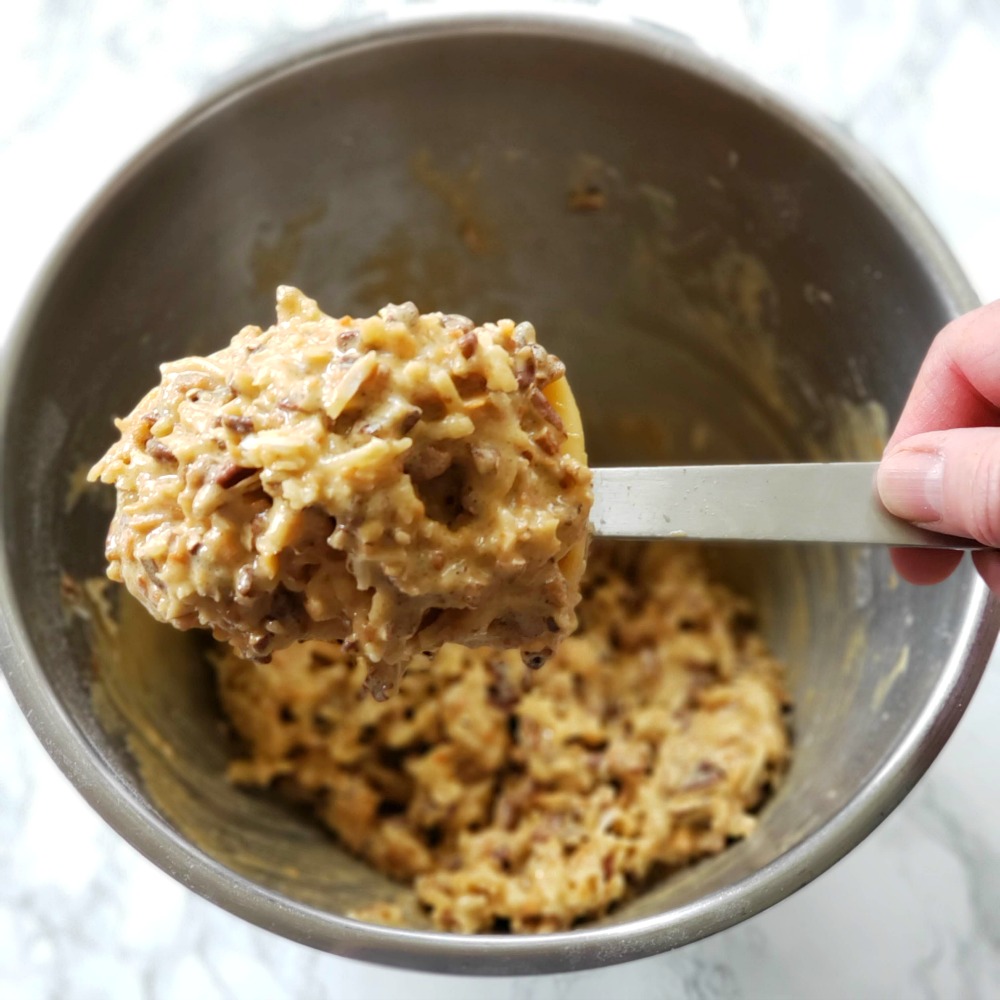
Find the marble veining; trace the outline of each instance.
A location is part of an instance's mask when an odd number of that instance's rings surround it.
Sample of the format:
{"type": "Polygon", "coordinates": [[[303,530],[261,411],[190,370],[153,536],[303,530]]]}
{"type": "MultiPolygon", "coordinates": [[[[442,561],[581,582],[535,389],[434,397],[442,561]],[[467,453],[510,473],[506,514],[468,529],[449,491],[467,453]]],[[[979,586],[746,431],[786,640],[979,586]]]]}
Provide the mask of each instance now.
{"type": "MultiPolygon", "coordinates": [[[[111,832],[49,761],[3,684],[0,691],[0,997],[15,1000],[233,1000],[406,996],[411,1000],[469,997],[544,1000],[617,996],[719,1000],[906,996],[936,1000],[1000,997],[1000,803],[996,775],[1000,751],[1000,663],[994,662],[955,736],[915,792],[859,849],[807,888],[757,918],[681,951],[612,969],[555,977],[476,981],[379,969],[312,951],[248,925],[183,889],[111,832]]],[[[683,32],[705,48],[846,127],[882,158],[910,188],[942,231],[984,298],[1000,296],[1000,137],[993,110],[1000,87],[1000,6],[993,0],[700,0],[630,0],[614,7],[683,32]]],[[[381,8],[365,0],[253,2],[234,0],[28,0],[5,6],[0,55],[0,298],[13,307],[69,220],[125,157],[222,74],[276,44],[381,8]]]]}

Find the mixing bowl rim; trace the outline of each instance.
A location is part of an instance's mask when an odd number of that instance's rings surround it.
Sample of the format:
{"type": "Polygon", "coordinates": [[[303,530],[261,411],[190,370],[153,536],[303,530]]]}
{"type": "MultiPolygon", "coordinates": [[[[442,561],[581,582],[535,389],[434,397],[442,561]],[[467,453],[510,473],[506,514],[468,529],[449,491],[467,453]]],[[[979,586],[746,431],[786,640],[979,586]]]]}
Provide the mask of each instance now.
{"type": "MultiPolygon", "coordinates": [[[[997,605],[979,579],[973,580],[968,603],[950,656],[916,724],[846,806],[817,831],[752,875],[684,906],[628,922],[541,936],[469,936],[377,926],[325,912],[282,896],[222,866],[167,824],[95,751],[49,687],[14,596],[7,544],[0,565],[0,663],[16,700],[45,749],[91,806],[137,850],[187,887],[244,919],[301,943],[367,961],[430,971],[494,975],[565,971],[613,964],[643,957],[708,936],[775,904],[823,872],[866,837],[913,787],[948,739],[981,677],[1000,624],[997,605]]],[[[886,169],[837,127],[803,112],[750,77],[706,55],[667,28],[601,11],[559,8],[516,12],[432,10],[392,17],[378,16],[332,27],[320,38],[298,43],[229,78],[155,136],[105,184],[63,236],[35,282],[8,337],[0,345],[0,468],[4,462],[12,384],[44,296],[90,227],[130,181],[201,120],[244,95],[319,61],[342,58],[358,50],[462,34],[546,37],[597,45],[673,66],[721,90],[750,101],[809,141],[853,181],[922,259],[928,277],[954,314],[976,305],[976,297],[949,250],[919,208],[886,169]]],[[[0,536],[6,531],[8,492],[0,496],[0,536]]]]}

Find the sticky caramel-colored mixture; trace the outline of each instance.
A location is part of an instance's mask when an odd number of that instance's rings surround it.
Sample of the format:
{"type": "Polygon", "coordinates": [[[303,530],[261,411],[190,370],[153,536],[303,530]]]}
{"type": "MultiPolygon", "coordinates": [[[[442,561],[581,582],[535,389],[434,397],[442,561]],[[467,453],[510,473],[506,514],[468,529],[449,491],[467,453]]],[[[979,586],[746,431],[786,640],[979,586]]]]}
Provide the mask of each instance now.
{"type": "Polygon", "coordinates": [[[263,659],[301,639],[341,641],[364,656],[373,673],[368,685],[382,696],[397,682],[397,665],[446,643],[519,649],[538,666],[574,627],[592,494],[578,415],[560,362],[537,343],[532,325],[505,320],[480,326],[458,315],[420,315],[413,303],[386,307],[370,318],[331,318],[294,287],[278,290],[277,324],[266,330],[246,326],[223,351],[164,364],[161,381],[118,426],[122,436],[89,474],[117,488],[117,508],[106,545],[110,578],[123,582],[156,618],[181,628],[206,627],[245,657],[263,659]]]}
{"type": "Polygon", "coordinates": [[[314,804],[320,818],[348,849],[413,887],[437,927],[459,932],[560,930],[601,914],[656,874],[713,853],[754,830],[754,811],[780,777],[789,753],[782,669],[756,633],[749,604],[706,578],[696,549],[620,542],[596,546],[588,565],[577,633],[562,643],[543,671],[528,671],[516,653],[447,645],[430,658],[417,657],[393,699],[379,704],[364,695],[365,662],[336,645],[314,642],[281,651],[266,665],[223,654],[216,664],[223,708],[246,749],[229,774],[239,784],[279,787],[314,804]]]}

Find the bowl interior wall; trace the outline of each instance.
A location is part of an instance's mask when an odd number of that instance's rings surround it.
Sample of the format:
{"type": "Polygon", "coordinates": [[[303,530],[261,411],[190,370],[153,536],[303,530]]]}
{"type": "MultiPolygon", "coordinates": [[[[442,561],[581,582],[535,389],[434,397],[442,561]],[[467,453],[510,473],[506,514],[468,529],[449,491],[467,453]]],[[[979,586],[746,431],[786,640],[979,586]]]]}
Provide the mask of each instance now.
{"type": "MultiPolygon", "coordinates": [[[[59,578],[99,575],[111,491],[87,491],[69,503],[70,481],[112,440],[111,416],[129,411],[166,358],[217,349],[245,323],[269,324],[277,282],[298,284],[331,312],[364,314],[392,300],[485,318],[532,319],[543,342],[565,359],[582,409],[594,464],[871,458],[879,452],[879,403],[890,418],[898,411],[930,337],[950,313],[921,262],[864,192],[823,154],[763,108],[680,69],[582,40],[512,36],[409,40],[313,60],[211,109],[134,174],[82,231],[71,255],[60,264],[31,329],[13,396],[5,476],[8,550],[22,616],[64,708],[134,796],[145,796],[202,849],[265,885],[337,913],[383,896],[392,887],[329,842],[310,821],[269,798],[233,791],[221,776],[227,754],[208,673],[190,639],[126,619],[119,643],[90,642],[87,628],[62,612],[59,578]],[[114,684],[131,677],[132,750],[108,703],[92,699],[92,665],[114,684]],[[572,191],[601,206],[573,211],[572,191]]],[[[845,805],[898,744],[926,705],[968,600],[967,574],[930,593],[895,585],[885,553],[817,547],[724,547],[709,553],[720,576],[758,597],[770,641],[790,665],[795,704],[795,766],[751,839],[642,895],[608,919],[617,922],[684,903],[748,875],[816,830],[845,805]]]]}

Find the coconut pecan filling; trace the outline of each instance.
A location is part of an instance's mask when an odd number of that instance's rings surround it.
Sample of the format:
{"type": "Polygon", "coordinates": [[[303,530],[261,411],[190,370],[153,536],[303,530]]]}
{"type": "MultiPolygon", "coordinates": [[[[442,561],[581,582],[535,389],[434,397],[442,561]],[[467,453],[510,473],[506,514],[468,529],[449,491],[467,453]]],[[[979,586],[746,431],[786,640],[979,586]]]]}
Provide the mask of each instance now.
{"type": "Polygon", "coordinates": [[[117,488],[117,507],[106,544],[110,578],[123,582],[155,617],[183,629],[203,626],[246,658],[261,660],[302,639],[334,640],[369,663],[371,691],[382,698],[397,684],[399,668],[418,652],[434,652],[446,643],[522,650],[527,662],[539,666],[574,628],[592,496],[579,419],[560,362],[537,343],[532,325],[505,320],[480,326],[458,315],[421,314],[412,303],[385,307],[376,316],[332,318],[295,288],[278,289],[277,323],[268,329],[245,327],[223,351],[164,364],[161,381],[118,426],[121,436],[90,474],[117,488]]]}

